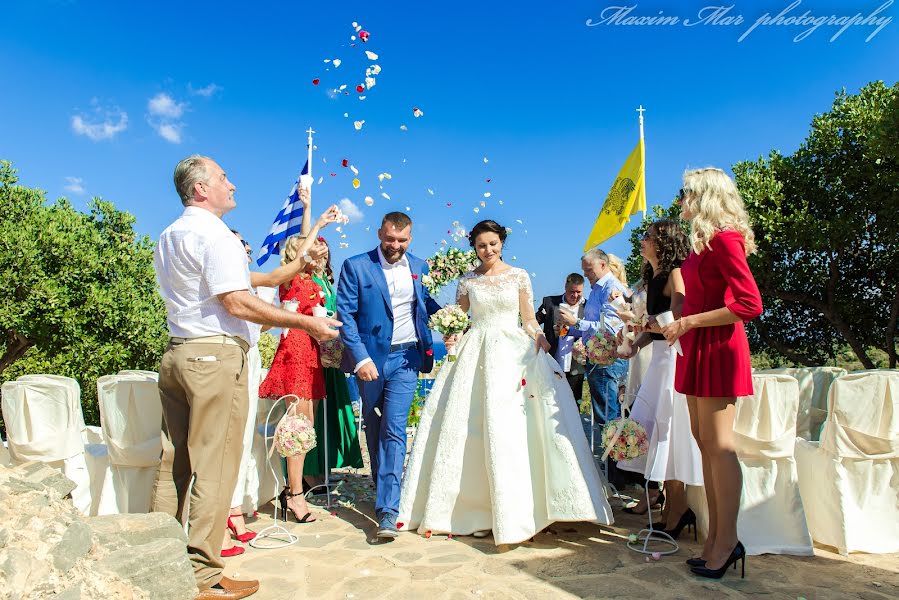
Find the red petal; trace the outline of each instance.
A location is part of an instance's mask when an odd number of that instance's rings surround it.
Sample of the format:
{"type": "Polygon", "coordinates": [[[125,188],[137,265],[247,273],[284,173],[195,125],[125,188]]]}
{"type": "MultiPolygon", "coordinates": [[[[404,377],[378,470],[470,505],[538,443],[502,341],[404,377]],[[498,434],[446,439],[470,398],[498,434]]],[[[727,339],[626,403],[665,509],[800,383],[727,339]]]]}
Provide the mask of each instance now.
{"type": "Polygon", "coordinates": [[[360,39],[364,42],[367,42],[370,36],[370,33],[365,30],[361,30],[358,34],[359,38],[360,39]]]}
{"type": "Polygon", "coordinates": [[[343,159],[342,162],[342,166],[344,167],[348,167],[348,159],[343,159]]]}
{"type": "Polygon", "coordinates": [[[521,381],[521,385],[522,387],[526,386],[526,379],[524,378],[523,377],[521,381]]]}
{"type": "Polygon", "coordinates": [[[320,81],[320,79],[316,78],[312,80],[313,85],[319,85],[320,81]]]}
{"type": "Polygon", "coordinates": [[[397,524],[397,528],[400,529],[402,529],[404,527],[404,523],[402,522],[398,522],[397,524]]]}
{"type": "Polygon", "coordinates": [[[411,275],[414,280],[418,280],[418,276],[417,274],[413,274],[411,275]]]}
{"type": "Polygon", "coordinates": [[[360,84],[356,86],[356,90],[358,93],[362,93],[366,90],[365,89],[363,85],[360,84]]]}
{"type": "Polygon", "coordinates": [[[429,356],[433,356],[434,353],[432,349],[430,349],[426,351],[426,355],[429,356]]]}
{"type": "Polygon", "coordinates": [[[452,206],[452,203],[447,203],[447,206],[450,207],[452,206]]]}
{"type": "Polygon", "coordinates": [[[336,177],[336,173],[330,173],[330,176],[334,177],[335,175],[336,177]]]}

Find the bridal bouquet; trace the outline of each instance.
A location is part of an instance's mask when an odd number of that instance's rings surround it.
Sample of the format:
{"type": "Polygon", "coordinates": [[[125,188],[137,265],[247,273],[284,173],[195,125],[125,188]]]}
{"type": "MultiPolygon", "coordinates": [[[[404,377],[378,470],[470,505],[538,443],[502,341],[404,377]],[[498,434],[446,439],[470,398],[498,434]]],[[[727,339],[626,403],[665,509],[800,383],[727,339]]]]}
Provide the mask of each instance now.
{"type": "Polygon", "coordinates": [[[611,421],[606,424],[602,433],[602,445],[606,448],[603,460],[607,456],[617,461],[634,459],[647,453],[649,445],[648,435],[642,425],[626,416],[611,421]]]}
{"type": "Polygon", "coordinates": [[[276,427],[273,438],[273,449],[277,450],[282,457],[289,457],[303,455],[316,447],[317,441],[313,423],[302,413],[296,413],[296,403],[293,403],[276,427]]]}
{"type": "MultiPolygon", "coordinates": [[[[432,329],[444,335],[453,335],[461,333],[468,327],[469,321],[468,315],[459,305],[453,304],[443,307],[431,316],[428,325],[432,329]]],[[[455,345],[448,349],[448,358],[451,362],[455,360],[455,345]]]]}
{"type": "Polygon", "coordinates": [[[586,354],[586,350],[583,342],[581,339],[577,339],[574,343],[572,349],[572,359],[576,362],[581,365],[585,365],[587,359],[586,354]]]}
{"type": "Polygon", "coordinates": [[[604,329],[597,332],[589,338],[585,344],[585,350],[587,359],[592,363],[602,367],[611,365],[617,358],[615,352],[617,344],[614,335],[604,329]]]}
{"type": "Polygon", "coordinates": [[[422,277],[422,283],[432,295],[436,295],[442,287],[459,278],[466,272],[474,268],[479,263],[475,250],[465,251],[452,247],[444,253],[438,253],[426,260],[430,272],[422,277]]]}

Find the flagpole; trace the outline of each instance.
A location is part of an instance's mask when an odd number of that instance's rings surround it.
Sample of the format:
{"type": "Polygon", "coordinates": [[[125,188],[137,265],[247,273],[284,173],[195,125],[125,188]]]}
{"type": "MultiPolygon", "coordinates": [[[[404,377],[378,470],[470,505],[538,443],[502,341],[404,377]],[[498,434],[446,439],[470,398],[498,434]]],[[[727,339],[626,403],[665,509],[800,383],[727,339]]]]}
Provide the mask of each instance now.
{"type": "MultiPolygon", "coordinates": [[[[645,194],[646,179],[645,174],[646,167],[645,158],[644,125],[643,111],[644,113],[645,111],[641,104],[637,110],[639,117],[639,131],[641,146],[641,163],[643,166],[643,182],[644,196],[645,194]]],[[[645,220],[645,207],[643,208],[641,220],[645,220]]]]}
{"type": "MultiPolygon", "coordinates": [[[[308,174],[311,179],[312,177],[312,163],[313,135],[315,133],[311,127],[305,132],[308,134],[307,147],[307,162],[309,166],[308,174]]],[[[310,186],[309,192],[311,200],[311,184],[310,186]]]]}

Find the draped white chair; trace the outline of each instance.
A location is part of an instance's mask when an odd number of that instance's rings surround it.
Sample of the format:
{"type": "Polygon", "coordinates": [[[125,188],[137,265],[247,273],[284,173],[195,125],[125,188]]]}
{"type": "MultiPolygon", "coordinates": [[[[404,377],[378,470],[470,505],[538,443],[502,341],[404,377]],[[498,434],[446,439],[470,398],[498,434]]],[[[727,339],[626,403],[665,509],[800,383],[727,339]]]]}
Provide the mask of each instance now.
{"type": "MultiPolygon", "coordinates": [[[[798,484],[798,471],[793,457],[799,397],[799,386],[795,378],[784,374],[761,373],[757,371],[753,375],[754,396],[737,398],[734,428],[735,445],[743,476],[743,488],[737,525],[738,537],[744,544],[749,554],[776,554],[813,555],[813,543],[807,527],[805,514],[798,484]]],[[[696,514],[700,532],[705,536],[708,530],[708,510],[703,487],[688,486],[688,502],[696,514]]]]}
{"type": "Polygon", "coordinates": [[[118,514],[119,510],[116,501],[115,486],[107,448],[101,428],[96,426],[87,426],[82,432],[87,469],[90,476],[91,502],[89,516],[96,516],[114,514],[118,514]]]}
{"type": "Polygon", "coordinates": [[[156,377],[136,374],[102,376],[97,382],[98,397],[103,437],[106,444],[114,483],[116,504],[120,513],[133,513],[148,512],[162,449],[162,410],[156,377]]]}
{"type": "Polygon", "coordinates": [[[7,433],[7,440],[10,463],[15,465],[31,461],[38,461],[58,469],[77,485],[71,494],[74,506],[84,514],[89,514],[91,504],[90,481],[81,434],[84,422],[80,403],[73,402],[71,386],[66,382],[44,380],[9,381],[2,384],[2,411],[7,433]]]}
{"type": "Polygon", "coordinates": [[[840,377],[831,384],[828,400],[828,416],[819,442],[797,441],[796,456],[799,468],[800,485],[808,516],[809,527],[813,538],[820,543],[836,547],[841,554],[857,551],[872,553],[899,553],[899,370],[876,370],[855,372],[840,377]]]}
{"type": "Polygon", "coordinates": [[[809,384],[803,381],[803,385],[808,386],[810,395],[810,437],[800,436],[804,439],[818,441],[822,427],[827,416],[829,391],[832,384],[835,380],[847,374],[845,369],[837,367],[804,367],[802,377],[808,378],[809,384]]]}
{"type": "Polygon", "coordinates": [[[81,390],[78,381],[71,377],[48,374],[34,374],[20,376],[16,381],[35,381],[62,384],[70,391],[70,401],[73,405],[73,411],[80,420],[80,431],[86,427],[83,416],[83,411],[81,405],[81,390]]]}
{"type": "Polygon", "coordinates": [[[143,376],[155,379],[158,382],[158,373],[154,371],[142,370],[122,370],[117,373],[120,375],[134,375],[143,376]]]}

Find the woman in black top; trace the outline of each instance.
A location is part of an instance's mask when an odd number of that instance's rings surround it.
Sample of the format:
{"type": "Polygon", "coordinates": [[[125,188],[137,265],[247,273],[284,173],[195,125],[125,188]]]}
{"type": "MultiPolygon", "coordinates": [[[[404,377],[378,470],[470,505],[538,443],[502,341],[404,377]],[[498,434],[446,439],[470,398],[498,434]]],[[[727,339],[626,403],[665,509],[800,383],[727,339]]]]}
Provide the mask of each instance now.
{"type": "Polygon", "coordinates": [[[688,239],[676,221],[662,220],[654,223],[648,228],[641,242],[641,254],[644,258],[643,281],[647,291],[647,314],[651,316],[650,321],[637,338],[631,351],[621,358],[632,358],[641,349],[652,343],[652,358],[631,409],[631,418],[643,425],[650,439],[648,455],[629,461],[620,461],[617,468],[642,473],[649,482],[665,482],[666,503],[663,512],[663,521],[656,526],[664,528],[672,537],[677,537],[686,525],[695,524],[695,515],[687,508],[684,484],[702,485],[702,465],[699,450],[691,432],[689,414],[685,397],[674,390],[674,378],[676,359],[675,349],[668,344],[653,317],[670,310],[678,319],[684,296],[684,285],[679,266],[689,252],[688,239]]]}

